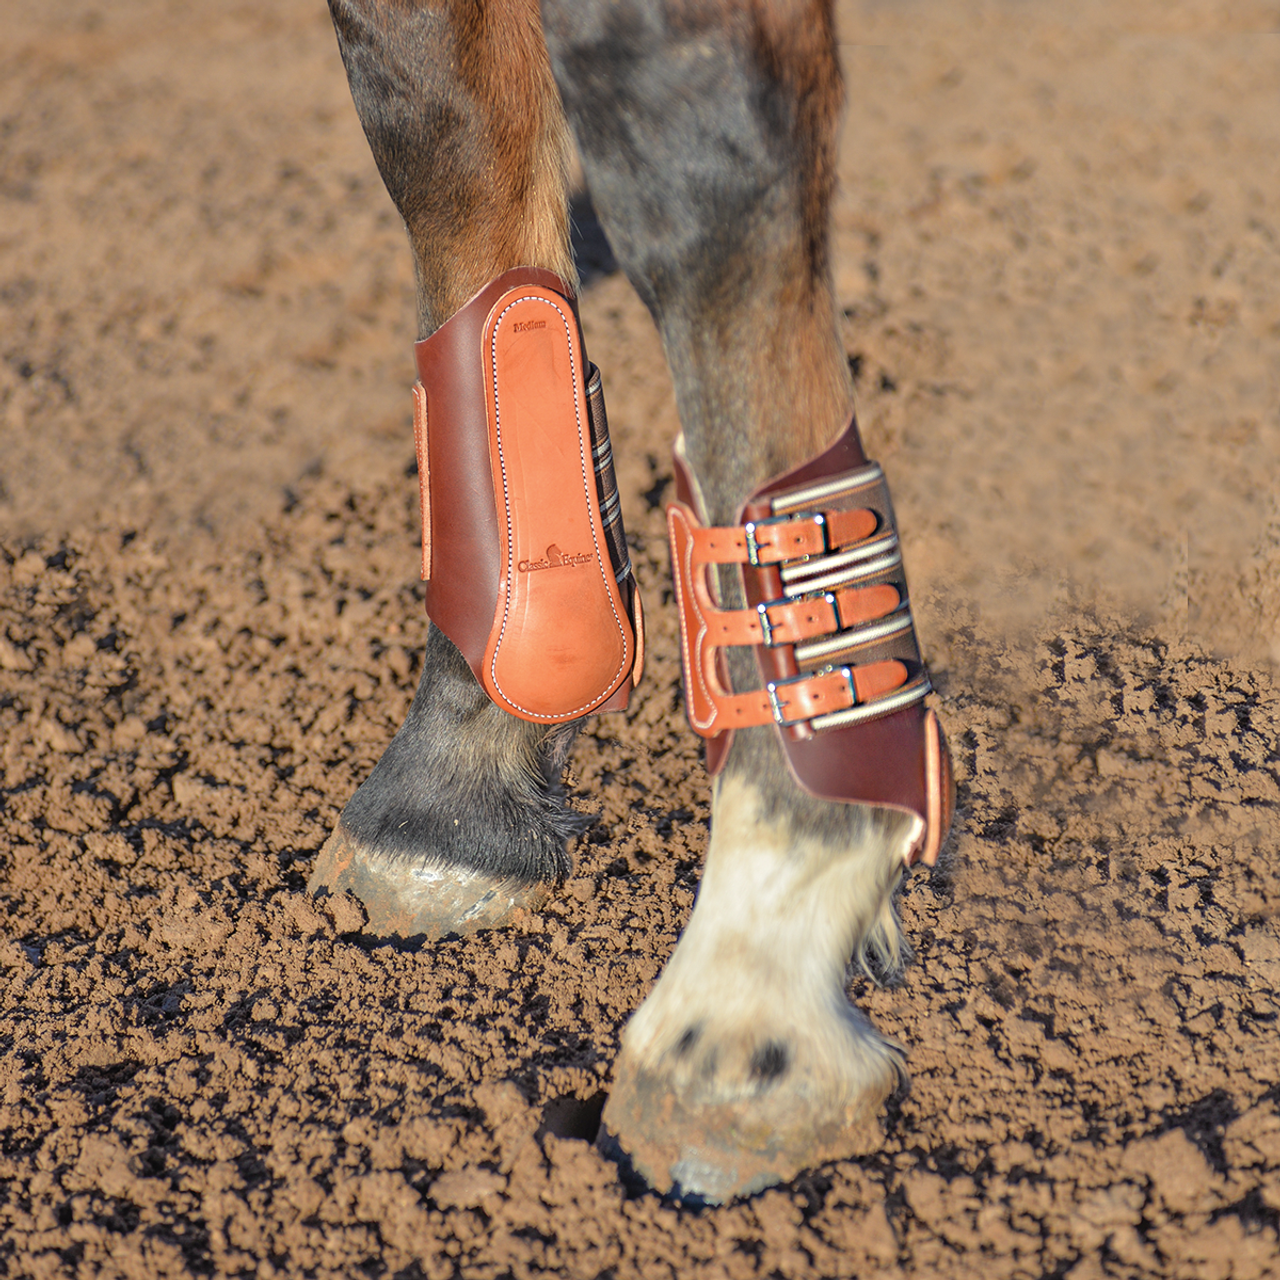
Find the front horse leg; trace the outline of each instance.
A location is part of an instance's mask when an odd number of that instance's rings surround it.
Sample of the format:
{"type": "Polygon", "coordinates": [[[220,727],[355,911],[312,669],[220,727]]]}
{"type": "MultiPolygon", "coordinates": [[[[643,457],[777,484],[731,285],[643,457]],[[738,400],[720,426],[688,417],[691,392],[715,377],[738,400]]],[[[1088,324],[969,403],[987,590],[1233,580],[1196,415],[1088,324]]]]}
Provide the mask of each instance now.
{"type": "Polygon", "coordinates": [[[945,756],[925,697],[890,512],[877,469],[860,454],[828,260],[828,220],[841,89],[830,4],[824,0],[759,0],[752,5],[700,0],[542,0],[549,50],[597,210],[619,260],[658,324],[674,380],[684,439],[676,454],[684,500],[670,513],[691,720],[708,737],[715,776],[710,851],[693,915],[665,972],[626,1030],[603,1125],[651,1186],[719,1202],[874,1143],[878,1109],[901,1075],[900,1055],[845,998],[847,962],[873,949],[890,968],[898,964],[899,936],[891,895],[913,855],[932,860],[945,825],[945,756]],[[780,726],[768,725],[762,671],[779,677],[770,703],[780,726]],[[745,551],[744,507],[755,518],[761,546],[745,551]],[[864,700],[871,728],[820,730],[854,721],[864,700]],[[803,507],[803,524],[769,514],[803,507]],[[936,812],[915,800],[931,788],[936,812]],[[804,715],[787,707],[803,694],[804,715]]]}
{"type": "MultiPolygon", "coordinates": [[[[384,181],[407,227],[416,268],[420,339],[428,339],[486,283],[517,265],[542,268],[572,282],[566,203],[568,134],[546,56],[535,0],[484,6],[469,0],[330,0],[331,12],[359,116],[384,181]]],[[[423,676],[406,721],[370,775],[347,804],[312,873],[311,892],[353,890],[369,910],[369,931],[382,936],[463,934],[501,923],[523,909],[535,908],[569,868],[565,844],[585,824],[564,805],[560,780],[574,725],[523,720],[494,704],[450,639],[434,625],[429,632],[423,676]]],[[[479,478],[456,474],[443,482],[465,488],[479,478]]]]}

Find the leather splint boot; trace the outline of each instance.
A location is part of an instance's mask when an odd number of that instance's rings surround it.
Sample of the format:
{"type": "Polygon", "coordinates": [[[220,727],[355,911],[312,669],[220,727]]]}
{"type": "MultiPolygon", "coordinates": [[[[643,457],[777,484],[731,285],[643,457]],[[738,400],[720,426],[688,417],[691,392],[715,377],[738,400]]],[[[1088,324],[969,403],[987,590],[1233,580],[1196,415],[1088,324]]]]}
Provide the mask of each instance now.
{"type": "Polygon", "coordinates": [[[422,566],[428,615],[458,648],[494,703],[525,720],[554,724],[598,711],[624,709],[643,664],[643,614],[625,543],[599,373],[586,359],[573,290],[556,275],[539,268],[516,268],[490,282],[432,336],[416,344],[415,429],[423,523],[422,566]]]}
{"type": "Polygon", "coordinates": [[[914,815],[918,822],[906,861],[933,864],[951,821],[955,793],[947,748],[935,712],[925,703],[931,687],[916,639],[894,517],[883,472],[864,453],[854,420],[821,455],[762,485],[742,504],[737,527],[706,528],[697,512],[696,489],[678,440],[675,453],[677,499],[666,509],[680,622],[687,711],[694,731],[707,739],[707,763],[713,777],[723,766],[735,729],[772,723],[795,781],[806,791],[822,799],[891,807],[914,815]],[[738,694],[730,689],[723,649],[736,645],[755,647],[763,688],[738,694]],[[747,609],[720,609],[714,566],[740,564],[747,609]]]}
{"type": "MultiPolygon", "coordinates": [[[[623,533],[599,373],[587,362],[572,291],[551,272],[521,267],[489,283],[429,339],[418,343],[414,422],[423,520],[422,566],[429,617],[459,650],[488,698],[514,716],[548,726],[624,706],[642,668],[643,632],[640,605],[623,533]]],[[[425,671],[411,713],[368,778],[351,798],[316,860],[307,888],[312,895],[352,892],[365,908],[367,934],[380,938],[435,939],[498,927],[539,909],[567,861],[563,847],[577,824],[552,801],[534,758],[519,786],[503,773],[516,757],[499,757],[503,742],[527,748],[538,736],[486,716],[470,742],[466,732],[439,733],[440,726],[477,708],[476,691],[459,684],[452,662],[425,671]]]]}

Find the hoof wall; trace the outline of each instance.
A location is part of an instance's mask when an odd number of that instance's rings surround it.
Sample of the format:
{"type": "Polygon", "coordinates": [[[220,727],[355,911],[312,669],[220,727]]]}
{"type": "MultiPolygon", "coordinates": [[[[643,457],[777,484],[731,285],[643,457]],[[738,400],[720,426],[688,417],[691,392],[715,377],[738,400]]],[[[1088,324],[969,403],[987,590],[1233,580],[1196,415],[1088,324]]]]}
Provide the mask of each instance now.
{"type": "Polygon", "coordinates": [[[308,886],[309,894],[352,892],[369,913],[365,933],[379,938],[436,940],[449,936],[463,936],[513,923],[541,908],[549,895],[548,885],[498,879],[462,868],[423,864],[413,859],[381,857],[351,837],[340,822],[318,855],[308,886]]]}
{"type": "Polygon", "coordinates": [[[806,1125],[806,1100],[746,1096],[726,1101],[683,1102],[663,1079],[620,1067],[619,1077],[605,1108],[597,1144],[602,1153],[653,1190],[691,1204],[718,1204],[757,1193],[827,1161],[867,1154],[883,1141],[874,1106],[860,1106],[806,1125]]]}

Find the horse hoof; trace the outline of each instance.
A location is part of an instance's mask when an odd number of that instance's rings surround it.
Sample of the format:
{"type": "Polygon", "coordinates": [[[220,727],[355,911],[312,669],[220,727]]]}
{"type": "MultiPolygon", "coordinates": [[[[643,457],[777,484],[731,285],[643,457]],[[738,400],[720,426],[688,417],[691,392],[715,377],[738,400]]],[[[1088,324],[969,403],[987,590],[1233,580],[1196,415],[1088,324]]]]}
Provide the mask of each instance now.
{"type": "Polygon", "coordinates": [[[307,887],[311,895],[349,891],[361,901],[369,917],[364,933],[384,939],[438,940],[450,936],[462,936],[514,923],[540,909],[549,895],[548,884],[499,878],[462,867],[442,865],[404,856],[388,856],[371,850],[351,834],[340,821],[319,854],[307,887]]]}
{"type": "Polygon", "coordinates": [[[718,1204],[756,1193],[828,1161],[864,1155],[878,1148],[882,1140],[877,1114],[890,1085],[834,1111],[817,1100],[785,1090],[770,1098],[757,1094],[719,1099],[691,1097],[666,1074],[634,1068],[622,1061],[604,1111],[597,1146],[656,1192],[690,1203],[718,1204]]]}
{"type": "Polygon", "coordinates": [[[847,825],[836,839],[819,839],[797,827],[787,815],[763,822],[769,806],[756,784],[725,775],[716,784],[712,834],[698,899],[682,937],[659,980],[623,1032],[614,1085],[602,1116],[601,1146],[658,1192],[693,1202],[719,1203],[759,1191],[825,1162],[864,1154],[880,1145],[880,1106],[903,1078],[902,1052],[880,1036],[865,1015],[849,1002],[845,992],[848,957],[874,950],[890,967],[901,951],[891,897],[912,828],[905,817],[879,810],[836,812],[847,825]]]}

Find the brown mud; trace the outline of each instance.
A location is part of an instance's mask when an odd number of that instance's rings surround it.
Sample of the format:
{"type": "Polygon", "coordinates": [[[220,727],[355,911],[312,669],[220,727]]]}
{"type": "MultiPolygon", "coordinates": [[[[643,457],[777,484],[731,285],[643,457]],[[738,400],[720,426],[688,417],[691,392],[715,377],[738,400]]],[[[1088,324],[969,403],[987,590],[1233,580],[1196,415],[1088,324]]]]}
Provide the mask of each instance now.
{"type": "Polygon", "coordinates": [[[1280,43],[1278,3],[850,0],[842,12],[850,102],[836,223],[838,285],[869,451],[887,464],[959,773],[960,816],[937,874],[912,876],[901,902],[916,960],[896,990],[853,979],[850,992],[909,1053],[912,1090],[888,1108],[881,1147],[743,1203],[701,1212],[630,1192],[591,1144],[622,1027],[653,982],[690,909],[707,834],[707,785],[682,714],[660,507],[676,423],[659,347],[640,305],[616,275],[589,284],[582,305],[590,353],[605,371],[627,520],[653,626],[647,679],[629,714],[595,721],[572,757],[573,803],[599,813],[565,888],[519,927],[409,952],[365,943],[352,899],[313,904],[302,891],[317,849],[409,705],[423,647],[409,399],[413,311],[408,253],[355,121],[323,4],[49,3],[7,7],[0,64],[0,587],[0,1273],[16,1276],[1091,1276],[1253,1277],[1280,1274],[1280,822],[1280,505],[1280,43]]]}

